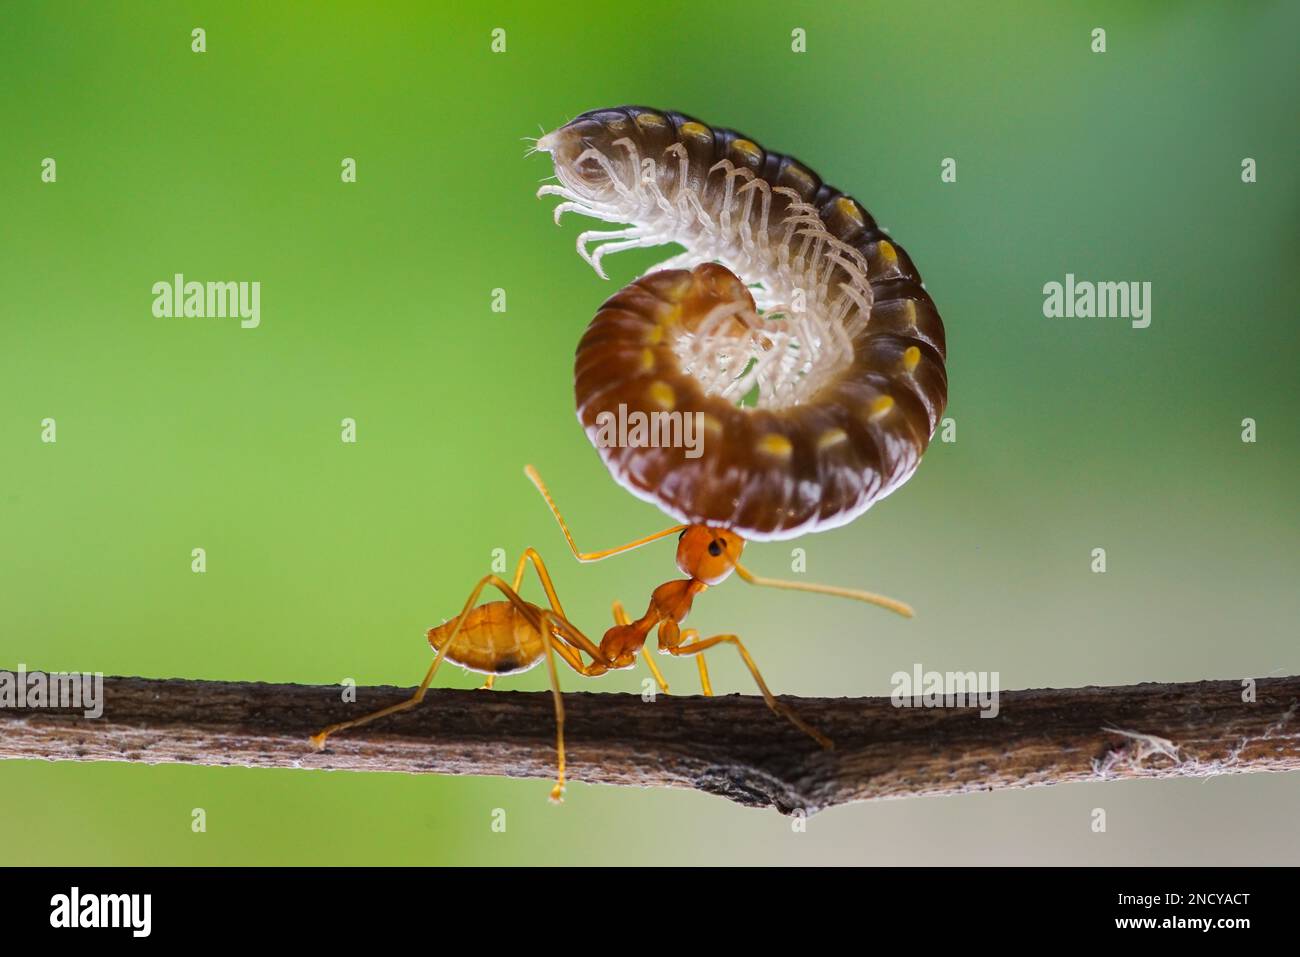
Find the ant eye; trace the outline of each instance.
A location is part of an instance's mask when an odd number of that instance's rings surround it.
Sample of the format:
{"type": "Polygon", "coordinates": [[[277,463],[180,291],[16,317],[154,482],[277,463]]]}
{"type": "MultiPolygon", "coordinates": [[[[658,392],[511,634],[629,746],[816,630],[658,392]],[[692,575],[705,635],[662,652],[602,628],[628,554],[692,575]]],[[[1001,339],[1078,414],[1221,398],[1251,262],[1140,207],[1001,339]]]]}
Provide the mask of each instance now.
{"type": "Polygon", "coordinates": [[[716,557],[722,554],[722,547],[721,543],[718,539],[714,539],[709,543],[708,550],[710,555],[716,557]]]}

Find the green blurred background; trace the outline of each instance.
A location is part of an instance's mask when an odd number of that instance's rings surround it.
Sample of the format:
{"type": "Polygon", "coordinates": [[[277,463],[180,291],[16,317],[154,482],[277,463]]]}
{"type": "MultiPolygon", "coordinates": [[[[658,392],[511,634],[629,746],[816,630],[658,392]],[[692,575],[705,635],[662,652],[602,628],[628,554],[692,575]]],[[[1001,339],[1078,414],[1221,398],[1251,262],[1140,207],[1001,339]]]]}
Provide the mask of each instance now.
{"type": "MultiPolygon", "coordinates": [[[[409,4],[7,3],[0,14],[0,310],[0,666],[277,682],[416,683],[429,661],[422,630],[454,613],[496,549],[540,548],[573,617],[599,635],[614,596],[634,607],[674,571],[670,543],[580,568],[520,469],[536,462],[585,548],[613,545],[667,524],[608,478],[572,414],[571,354],[599,302],[666,252],[614,256],[603,284],[572,250],[580,219],[556,228],[533,192],[550,167],[520,141],[589,108],[634,103],[684,110],[794,154],[861,200],[913,254],[948,324],[954,444],[935,443],[914,480],[847,529],[749,549],[756,572],[789,576],[791,547],[807,549],[809,579],[866,587],[912,601],[915,621],[818,597],[755,592],[733,581],[700,601],[692,625],[741,633],[778,692],[831,696],[887,693],[894,670],[999,670],[1003,689],[1288,674],[1298,670],[1297,229],[1296,4],[807,4],[753,1],[630,8],[484,3],[473,9],[409,4]],[[235,320],[153,319],[151,285],[179,271],[194,280],[260,280],[262,327],[243,331],[235,320]],[[1154,321],[1044,319],[1042,286],[1070,272],[1082,279],[1151,281],[1154,321]],[[42,418],[57,418],[58,444],[40,443],[42,418]],[[340,442],[341,418],[358,420],[358,444],[340,442]],[[357,159],[358,183],[340,183],[341,158],[357,159]],[[1093,547],[1108,549],[1108,573],[1089,571],[1093,547]],[[958,182],[940,183],[942,158],[958,159],[958,182]],[[1258,184],[1241,183],[1242,158],[1258,160],[1258,184]],[[44,156],[58,160],[57,184],[39,181],[44,156]],[[207,549],[208,573],[190,572],[193,547],[207,549]],[[1258,443],[1239,440],[1245,416],[1258,420],[1258,443]],[[1096,26],[1107,29],[1108,53],[1089,51],[1096,26]],[[192,28],[206,29],[207,53],[190,52],[192,28]],[[807,53],[790,52],[793,28],[807,30],[807,53]],[[490,311],[492,289],[506,289],[508,312],[490,311]],[[489,52],[495,27],[506,29],[507,53],[489,52]]],[[[1055,863],[1300,862],[1300,774],[1104,784],[834,808],[795,835],[787,819],[699,794],[572,785],[563,807],[548,805],[546,781],[261,770],[0,762],[0,863],[1055,863]],[[1108,833],[1090,831],[1092,808],[1107,808],[1108,833]],[[193,807],[207,810],[207,833],[190,832],[193,807]],[[491,831],[492,809],[507,809],[507,832],[491,831]]],[[[717,690],[753,692],[738,661],[712,655],[717,690]]],[[[639,691],[641,670],[566,688],[639,691]]],[[[693,689],[694,664],[668,661],[669,680],[693,689]]],[[[498,687],[545,688],[542,669],[498,687]]],[[[478,678],[451,668],[439,682],[469,688],[478,678]]]]}

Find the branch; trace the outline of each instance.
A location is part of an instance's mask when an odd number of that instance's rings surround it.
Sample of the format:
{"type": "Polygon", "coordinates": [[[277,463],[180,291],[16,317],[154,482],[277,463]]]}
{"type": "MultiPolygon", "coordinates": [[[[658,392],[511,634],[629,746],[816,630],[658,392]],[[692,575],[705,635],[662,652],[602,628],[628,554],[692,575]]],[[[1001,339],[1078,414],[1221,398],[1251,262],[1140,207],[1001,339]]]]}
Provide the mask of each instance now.
{"type": "MultiPolygon", "coordinates": [[[[975,709],[894,707],[888,698],[782,699],[835,741],[835,751],[824,751],[753,696],[696,697],[660,696],[652,703],[630,694],[565,694],[570,779],[594,783],[694,788],[747,805],[812,812],[844,802],[1127,778],[1202,777],[1216,774],[1300,769],[1300,676],[1257,680],[1255,702],[1244,703],[1239,680],[1002,692],[998,717],[983,719],[975,709]]],[[[359,687],[356,704],[343,704],[338,686],[310,686],[105,677],[103,716],[92,720],[70,710],[0,708],[0,758],[392,771],[548,778],[554,774],[554,719],[551,693],[432,690],[421,707],[333,737],[324,753],[313,752],[306,738],[323,726],[405,698],[411,689],[359,687]]]]}

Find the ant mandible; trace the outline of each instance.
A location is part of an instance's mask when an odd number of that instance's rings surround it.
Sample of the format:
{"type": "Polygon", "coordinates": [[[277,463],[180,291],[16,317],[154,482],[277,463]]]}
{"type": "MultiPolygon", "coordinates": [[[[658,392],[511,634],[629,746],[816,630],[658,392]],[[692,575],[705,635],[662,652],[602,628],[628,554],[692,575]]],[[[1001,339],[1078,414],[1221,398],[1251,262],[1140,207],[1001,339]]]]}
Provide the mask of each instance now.
{"type": "MultiPolygon", "coordinates": [[[[669,581],[655,589],[645,615],[633,622],[619,601],[613,603],[614,624],[596,645],[567,618],[541,556],[532,547],[524,550],[510,584],[493,573],[479,579],[458,616],[426,632],[428,640],[437,653],[420,686],[408,699],[351,720],[330,725],[310,738],[319,751],[331,735],[419,705],[444,659],[487,676],[483,688],[492,688],[496,675],[523,673],[546,659],[556,715],[557,777],[550,798],[561,801],[565,779],[564,709],[555,660],[556,655],[577,673],[590,678],[633,666],[651,631],[656,626],[659,653],[696,657],[704,695],[713,696],[703,652],[726,642],[735,646],[769,708],[829,750],[833,742],[774,697],[740,638],[732,633],[701,639],[696,629],[680,629],[697,594],[729,577],[733,571],[750,584],[839,596],[874,604],[910,618],[913,610],[902,602],[859,590],[756,577],[738,561],[746,542],[732,530],[700,524],[678,525],[615,548],[589,553],[581,552],[537,471],[530,465],[524,470],[547,502],[575,557],[581,562],[597,561],[678,533],[677,565],[688,578],[669,581]],[[518,595],[525,571],[531,562],[551,607],[544,608],[518,595]],[[488,584],[501,592],[505,600],[475,605],[488,584]]],[[[660,690],[669,692],[662,674],[649,656],[644,659],[660,690]]]]}

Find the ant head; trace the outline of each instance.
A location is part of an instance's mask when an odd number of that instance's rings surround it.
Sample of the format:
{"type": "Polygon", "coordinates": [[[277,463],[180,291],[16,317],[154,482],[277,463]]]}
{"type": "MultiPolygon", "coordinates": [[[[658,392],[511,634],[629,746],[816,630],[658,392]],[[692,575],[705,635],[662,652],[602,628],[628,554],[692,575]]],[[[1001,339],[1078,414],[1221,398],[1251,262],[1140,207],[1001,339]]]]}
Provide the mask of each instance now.
{"type": "Polygon", "coordinates": [[[679,537],[676,560],[681,572],[708,585],[716,585],[731,575],[745,546],[745,540],[731,530],[703,525],[692,525],[685,529],[679,537]]]}

